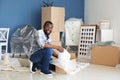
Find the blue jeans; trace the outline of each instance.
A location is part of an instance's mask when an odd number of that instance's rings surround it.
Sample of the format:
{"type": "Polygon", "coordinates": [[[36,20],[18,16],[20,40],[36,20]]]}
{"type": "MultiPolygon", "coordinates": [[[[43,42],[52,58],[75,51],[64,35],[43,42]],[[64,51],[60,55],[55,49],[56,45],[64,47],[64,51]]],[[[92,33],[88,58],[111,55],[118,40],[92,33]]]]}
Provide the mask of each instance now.
{"type": "Polygon", "coordinates": [[[43,48],[45,49],[41,49],[37,51],[30,56],[30,60],[33,62],[34,66],[38,67],[37,68],[42,70],[43,71],[49,70],[49,65],[51,57],[53,53],[53,49],[49,48],[43,48]]]}

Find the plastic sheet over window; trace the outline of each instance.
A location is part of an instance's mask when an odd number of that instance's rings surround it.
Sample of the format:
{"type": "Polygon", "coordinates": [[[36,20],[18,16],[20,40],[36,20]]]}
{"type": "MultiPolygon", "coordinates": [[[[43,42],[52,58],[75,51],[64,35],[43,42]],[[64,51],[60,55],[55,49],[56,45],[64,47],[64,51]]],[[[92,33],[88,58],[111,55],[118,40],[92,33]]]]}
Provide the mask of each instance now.
{"type": "Polygon", "coordinates": [[[22,27],[21,27],[16,30],[13,34],[11,38],[10,45],[11,43],[11,52],[14,53],[28,53],[28,54],[33,52],[38,49],[35,49],[39,47],[38,46],[36,40],[35,41],[36,29],[35,28],[29,25],[27,25],[22,27]]]}

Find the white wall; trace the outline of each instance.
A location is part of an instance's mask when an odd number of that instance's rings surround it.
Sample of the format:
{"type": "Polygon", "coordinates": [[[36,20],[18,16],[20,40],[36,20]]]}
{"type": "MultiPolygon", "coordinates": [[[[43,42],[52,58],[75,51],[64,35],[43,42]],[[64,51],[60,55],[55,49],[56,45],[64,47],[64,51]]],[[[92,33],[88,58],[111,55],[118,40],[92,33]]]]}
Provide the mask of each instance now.
{"type": "Polygon", "coordinates": [[[120,44],[120,0],[85,0],[85,24],[98,24],[101,20],[105,19],[109,19],[110,21],[110,26],[114,31],[114,41],[119,44],[120,44]]]}

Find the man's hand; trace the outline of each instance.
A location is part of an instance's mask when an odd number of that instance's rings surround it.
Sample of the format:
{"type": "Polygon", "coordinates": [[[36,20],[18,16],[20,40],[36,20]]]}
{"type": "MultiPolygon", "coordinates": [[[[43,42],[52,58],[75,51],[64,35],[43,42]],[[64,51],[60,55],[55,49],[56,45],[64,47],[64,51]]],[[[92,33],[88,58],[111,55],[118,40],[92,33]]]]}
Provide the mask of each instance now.
{"type": "Polygon", "coordinates": [[[63,52],[64,50],[64,48],[60,46],[57,46],[57,50],[60,52],[63,52]]]}

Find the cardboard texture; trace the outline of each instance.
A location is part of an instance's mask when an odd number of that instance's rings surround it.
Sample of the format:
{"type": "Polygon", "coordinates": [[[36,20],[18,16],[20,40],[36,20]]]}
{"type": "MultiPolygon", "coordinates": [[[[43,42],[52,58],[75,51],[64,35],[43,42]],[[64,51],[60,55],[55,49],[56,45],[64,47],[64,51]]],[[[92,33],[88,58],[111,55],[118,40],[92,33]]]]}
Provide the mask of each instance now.
{"type": "Polygon", "coordinates": [[[59,68],[61,67],[55,66],[55,72],[60,73],[67,74],[73,72],[76,68],[76,59],[72,59],[71,61],[73,65],[71,65],[72,68],[68,71],[67,72],[63,69],[59,68]]]}
{"type": "Polygon", "coordinates": [[[71,59],[76,59],[76,54],[74,53],[70,53],[71,57],[70,59],[73,60],[71,59]]]}
{"type": "Polygon", "coordinates": [[[91,59],[93,64],[97,64],[109,66],[115,66],[120,63],[120,48],[113,46],[95,46],[97,47],[93,47],[92,50],[92,57],[91,55],[92,59],[91,59]]]}
{"type": "Polygon", "coordinates": [[[65,9],[62,7],[42,7],[42,14],[49,15],[54,14],[52,15],[59,16],[65,16],[65,9]],[[51,12],[49,14],[47,13],[46,12],[46,11],[51,12]]]}
{"type": "Polygon", "coordinates": [[[64,21],[65,13],[65,9],[62,7],[42,7],[42,27],[45,22],[46,21],[51,20],[49,21],[53,22],[54,26],[53,31],[64,31],[64,21]]]}
{"type": "Polygon", "coordinates": [[[60,28],[58,28],[60,32],[63,32],[65,29],[64,30],[65,26],[64,28],[65,22],[63,18],[62,19],[63,16],[59,16],[62,18],[60,18],[58,20],[58,27],[60,28]]]}
{"type": "Polygon", "coordinates": [[[59,41],[55,41],[51,43],[54,45],[61,46],[61,42],[59,41]]]}
{"type": "Polygon", "coordinates": [[[55,16],[57,17],[52,17],[51,20],[53,23],[54,24],[53,31],[56,31],[56,29],[59,29],[57,31],[61,32],[59,31],[64,31],[64,17],[62,16],[55,16]],[[54,29],[55,27],[55,30],[54,29]]]}
{"type": "Polygon", "coordinates": [[[50,35],[50,37],[53,43],[55,42],[59,42],[60,40],[60,32],[52,32],[50,35]]]}

